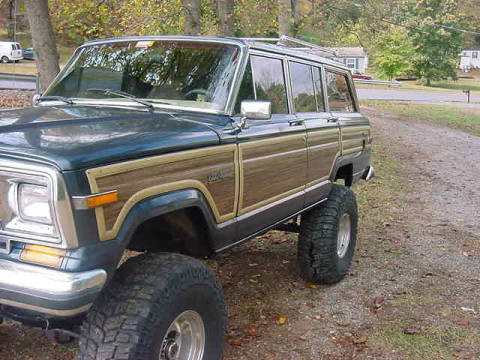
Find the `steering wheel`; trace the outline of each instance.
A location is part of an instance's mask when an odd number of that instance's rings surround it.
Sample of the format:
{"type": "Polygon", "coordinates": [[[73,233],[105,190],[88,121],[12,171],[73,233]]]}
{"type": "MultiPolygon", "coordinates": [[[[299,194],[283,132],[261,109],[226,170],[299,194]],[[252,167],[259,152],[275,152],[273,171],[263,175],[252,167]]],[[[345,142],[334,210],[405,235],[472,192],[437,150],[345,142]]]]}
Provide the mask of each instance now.
{"type": "Polygon", "coordinates": [[[196,100],[196,98],[192,99],[188,99],[193,95],[204,95],[206,98],[207,93],[208,93],[206,89],[199,88],[188,91],[184,96],[184,99],[187,100],[196,100]]]}

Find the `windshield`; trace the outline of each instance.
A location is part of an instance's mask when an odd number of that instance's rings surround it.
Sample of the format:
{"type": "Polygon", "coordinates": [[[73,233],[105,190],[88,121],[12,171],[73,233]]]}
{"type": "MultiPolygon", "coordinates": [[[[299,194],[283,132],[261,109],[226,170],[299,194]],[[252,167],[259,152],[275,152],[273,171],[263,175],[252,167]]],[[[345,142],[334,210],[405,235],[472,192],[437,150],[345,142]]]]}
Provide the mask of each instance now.
{"type": "Polygon", "coordinates": [[[106,101],[131,101],[114,95],[111,93],[120,91],[155,104],[201,109],[224,110],[240,55],[239,46],[204,42],[155,40],[153,41],[124,41],[92,45],[81,49],[69,66],[64,69],[45,95],[79,99],[92,99],[106,101]],[[111,90],[112,92],[103,92],[98,89],[111,90]]]}

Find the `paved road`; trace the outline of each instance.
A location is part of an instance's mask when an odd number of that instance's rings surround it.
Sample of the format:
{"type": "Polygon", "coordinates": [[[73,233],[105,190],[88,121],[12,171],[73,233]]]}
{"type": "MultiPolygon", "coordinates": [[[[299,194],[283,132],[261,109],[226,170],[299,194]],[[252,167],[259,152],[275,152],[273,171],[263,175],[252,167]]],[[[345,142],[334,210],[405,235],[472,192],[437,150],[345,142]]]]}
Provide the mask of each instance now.
{"type": "MultiPolygon", "coordinates": [[[[357,92],[359,99],[386,100],[418,101],[427,102],[467,102],[467,96],[460,91],[456,92],[436,92],[418,91],[396,90],[372,89],[365,89],[357,89],[357,92]]],[[[480,102],[480,94],[476,93],[471,95],[471,102],[480,102]]]]}
{"type": "Polygon", "coordinates": [[[7,89],[30,90],[36,90],[36,78],[33,76],[16,76],[10,75],[0,74],[0,89],[7,89]]]}

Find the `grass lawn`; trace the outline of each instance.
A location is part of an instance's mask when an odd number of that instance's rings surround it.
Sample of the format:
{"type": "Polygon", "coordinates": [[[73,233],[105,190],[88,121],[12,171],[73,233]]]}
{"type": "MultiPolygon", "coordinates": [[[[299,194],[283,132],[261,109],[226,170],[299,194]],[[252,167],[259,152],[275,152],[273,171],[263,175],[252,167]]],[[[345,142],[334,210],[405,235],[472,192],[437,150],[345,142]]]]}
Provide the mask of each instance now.
{"type": "Polygon", "coordinates": [[[362,100],[360,104],[381,110],[391,112],[410,117],[426,120],[470,133],[480,137],[480,112],[475,112],[470,109],[447,105],[419,104],[408,102],[385,101],[377,100],[362,100]]]}

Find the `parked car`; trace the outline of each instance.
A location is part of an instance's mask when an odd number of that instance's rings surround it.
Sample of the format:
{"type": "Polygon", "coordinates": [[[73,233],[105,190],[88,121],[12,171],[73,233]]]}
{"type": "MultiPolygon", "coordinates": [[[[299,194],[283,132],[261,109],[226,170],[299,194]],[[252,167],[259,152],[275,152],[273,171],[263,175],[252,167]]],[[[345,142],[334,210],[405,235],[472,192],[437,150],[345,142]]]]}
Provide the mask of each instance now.
{"type": "Polygon", "coordinates": [[[372,80],[372,77],[364,74],[352,74],[352,78],[354,79],[371,80],[372,80]]]}
{"type": "Polygon", "coordinates": [[[33,48],[25,48],[27,49],[22,49],[22,55],[24,59],[29,60],[35,60],[35,54],[33,48]]]}
{"type": "Polygon", "coordinates": [[[0,167],[1,209],[0,238],[0,316],[44,328],[73,330],[82,322],[79,359],[134,359],[221,360],[227,317],[221,286],[209,268],[201,260],[273,229],[287,229],[299,233],[298,259],[301,276],[310,283],[331,284],[341,281],[347,273],[354,253],[358,220],[356,200],[350,186],[375,174],[369,162],[372,138],[368,119],[361,114],[349,69],[338,63],[307,52],[250,39],[174,36],[152,36],[91,41],[81,46],[33,108],[9,110],[0,114],[2,127],[0,167]],[[126,249],[137,252],[124,256],[126,249]]]}
{"type": "Polygon", "coordinates": [[[21,47],[19,43],[15,42],[4,41],[0,41],[0,61],[3,63],[16,62],[22,59],[23,59],[21,47]]]}

